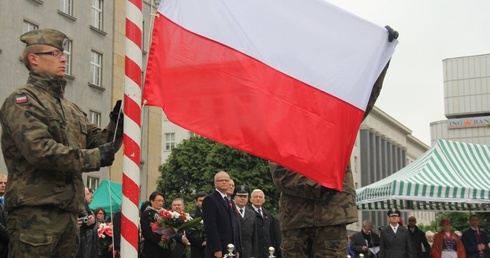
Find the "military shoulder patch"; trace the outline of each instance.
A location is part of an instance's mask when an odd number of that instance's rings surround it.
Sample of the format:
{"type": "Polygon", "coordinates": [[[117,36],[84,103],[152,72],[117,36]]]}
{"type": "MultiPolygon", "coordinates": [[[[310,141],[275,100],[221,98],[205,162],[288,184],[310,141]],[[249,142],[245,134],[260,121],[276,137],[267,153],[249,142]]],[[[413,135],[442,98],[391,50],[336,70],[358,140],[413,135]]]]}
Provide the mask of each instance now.
{"type": "Polygon", "coordinates": [[[21,95],[16,95],[15,100],[17,104],[20,104],[27,103],[27,95],[23,94],[19,94],[21,95]]]}

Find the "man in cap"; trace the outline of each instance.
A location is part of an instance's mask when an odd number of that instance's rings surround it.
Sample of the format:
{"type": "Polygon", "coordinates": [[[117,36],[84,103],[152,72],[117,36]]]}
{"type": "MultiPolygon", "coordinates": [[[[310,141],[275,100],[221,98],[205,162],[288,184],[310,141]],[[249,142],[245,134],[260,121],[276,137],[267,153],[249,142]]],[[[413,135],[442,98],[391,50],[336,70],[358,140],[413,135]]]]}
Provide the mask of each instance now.
{"type": "Polygon", "coordinates": [[[64,78],[66,61],[63,47],[67,39],[66,35],[52,28],[27,32],[19,38],[26,44],[22,57],[29,74],[26,85],[14,91],[5,101],[0,110],[0,117],[2,128],[1,145],[8,172],[8,184],[6,190],[5,208],[9,213],[8,228],[10,232],[9,253],[10,257],[74,257],[77,251],[79,240],[79,232],[76,213],[83,209],[85,188],[82,179],[82,172],[97,171],[102,167],[113,165],[114,153],[122,144],[123,126],[116,128],[116,122],[120,114],[120,101],[115,107],[110,116],[110,123],[104,130],[89,122],[84,112],[74,104],[64,98],[64,91],[67,82],[64,78]],[[116,142],[111,142],[116,133],[116,142]]]}
{"type": "Polygon", "coordinates": [[[389,226],[385,226],[381,231],[380,235],[380,248],[379,257],[382,258],[396,258],[394,257],[412,258],[414,257],[413,252],[411,240],[408,230],[399,224],[401,214],[399,210],[395,209],[392,209],[387,212],[389,219],[389,226]]]}
{"type": "Polygon", "coordinates": [[[251,209],[246,207],[248,203],[249,199],[249,187],[245,185],[239,185],[235,187],[234,196],[234,201],[235,201],[238,220],[240,226],[240,230],[242,243],[242,253],[240,253],[240,257],[245,258],[258,257],[258,245],[257,224],[255,212],[251,209]]]}

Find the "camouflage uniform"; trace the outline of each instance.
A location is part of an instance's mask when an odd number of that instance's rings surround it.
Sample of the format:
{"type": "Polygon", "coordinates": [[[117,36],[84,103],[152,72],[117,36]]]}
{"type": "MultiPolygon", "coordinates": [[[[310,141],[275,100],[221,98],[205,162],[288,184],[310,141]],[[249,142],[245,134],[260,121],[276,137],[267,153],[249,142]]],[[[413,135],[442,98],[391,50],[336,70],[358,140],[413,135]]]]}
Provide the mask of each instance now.
{"type": "MultiPolygon", "coordinates": [[[[112,140],[115,132],[115,123],[111,121],[107,128],[103,130],[88,122],[86,115],[74,104],[63,98],[66,81],[60,77],[42,72],[31,71],[26,85],[7,97],[0,111],[2,128],[1,145],[8,172],[8,179],[5,208],[9,213],[7,224],[10,232],[9,257],[74,257],[78,247],[79,235],[77,223],[77,214],[84,206],[84,185],[82,179],[82,172],[95,171],[100,170],[101,162],[98,146],[112,140]]],[[[116,149],[120,148],[122,141],[122,128],[117,133],[116,149]]],[[[57,38],[52,46],[60,46],[61,42],[57,38]]],[[[50,37],[43,39],[50,42],[50,37]]]]}
{"type": "MultiPolygon", "coordinates": [[[[281,247],[283,258],[295,258],[299,257],[312,258],[345,258],[347,254],[347,234],[346,225],[358,221],[357,207],[356,203],[354,183],[350,166],[347,168],[343,183],[342,192],[326,188],[305,177],[279,165],[271,162],[270,166],[273,182],[281,193],[279,204],[280,218],[280,225],[283,236],[281,247]]],[[[372,109],[381,89],[389,65],[389,61],[375,83],[373,87],[363,120],[372,109]]]]}
{"type": "Polygon", "coordinates": [[[345,225],[358,220],[352,174],[349,168],[347,169],[343,185],[343,191],[339,192],[323,187],[309,179],[277,164],[271,163],[271,172],[274,183],[281,193],[279,204],[281,230],[283,234],[283,241],[281,247],[284,258],[293,257],[309,257],[313,258],[338,257],[346,258],[347,240],[345,225]]]}

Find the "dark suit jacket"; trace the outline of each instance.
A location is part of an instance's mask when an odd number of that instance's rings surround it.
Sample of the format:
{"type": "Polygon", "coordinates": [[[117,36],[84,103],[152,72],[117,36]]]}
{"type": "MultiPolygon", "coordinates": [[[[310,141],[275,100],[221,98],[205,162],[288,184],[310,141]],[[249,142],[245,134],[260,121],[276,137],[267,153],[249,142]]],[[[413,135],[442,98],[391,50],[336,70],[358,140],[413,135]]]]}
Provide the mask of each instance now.
{"type": "Polygon", "coordinates": [[[380,251],[378,257],[383,258],[414,258],[413,253],[411,241],[409,233],[407,229],[401,226],[398,226],[396,235],[392,230],[391,226],[386,226],[381,230],[380,241],[380,251]]]}
{"type": "Polygon", "coordinates": [[[240,257],[245,258],[258,257],[258,242],[257,227],[256,216],[254,210],[244,207],[245,211],[244,217],[237,213],[237,217],[240,224],[242,245],[242,252],[240,253],[240,257]]]}
{"type": "Polygon", "coordinates": [[[425,233],[416,226],[413,232],[409,229],[408,230],[410,235],[415,258],[421,258],[430,257],[430,246],[425,235],[425,233]],[[422,244],[424,247],[426,252],[422,252],[422,244]]]}
{"type": "Polygon", "coordinates": [[[486,258],[489,254],[489,249],[488,245],[489,241],[487,233],[480,229],[480,233],[479,240],[476,231],[471,228],[463,232],[461,239],[465,249],[467,258],[479,258],[479,252],[477,248],[478,243],[483,243],[485,246],[485,256],[486,258]]]}
{"type": "Polygon", "coordinates": [[[252,207],[251,209],[253,210],[256,216],[258,232],[258,258],[266,258],[270,256],[269,251],[269,247],[273,247],[278,250],[280,243],[276,245],[277,241],[274,236],[273,229],[273,220],[275,219],[269,211],[263,208],[262,209],[263,217],[252,207]]]}
{"type": "Polygon", "coordinates": [[[369,257],[374,257],[374,256],[371,252],[362,250],[362,247],[365,246],[371,247],[380,245],[380,238],[378,234],[372,232],[370,238],[367,239],[368,243],[366,245],[366,240],[363,235],[361,230],[361,232],[356,233],[352,235],[351,240],[350,247],[351,249],[354,253],[356,258],[362,253],[366,258],[369,257]]]}
{"type": "Polygon", "coordinates": [[[236,252],[240,252],[239,226],[236,216],[236,208],[233,202],[230,201],[232,207],[231,208],[226,205],[225,201],[217,190],[215,190],[204,198],[202,206],[202,210],[205,230],[207,239],[206,244],[206,257],[214,257],[214,253],[222,250],[223,256],[228,253],[227,248],[228,244],[234,244],[236,252]]]}
{"type": "MultiPolygon", "coordinates": [[[[202,245],[205,240],[203,237],[205,233],[203,233],[198,230],[187,230],[186,233],[187,233],[187,237],[189,240],[191,244],[191,258],[204,258],[205,256],[205,247],[203,246],[202,245]]],[[[197,206],[194,211],[190,213],[191,217],[195,219],[195,218],[202,217],[202,213],[200,209],[197,206]]]]}

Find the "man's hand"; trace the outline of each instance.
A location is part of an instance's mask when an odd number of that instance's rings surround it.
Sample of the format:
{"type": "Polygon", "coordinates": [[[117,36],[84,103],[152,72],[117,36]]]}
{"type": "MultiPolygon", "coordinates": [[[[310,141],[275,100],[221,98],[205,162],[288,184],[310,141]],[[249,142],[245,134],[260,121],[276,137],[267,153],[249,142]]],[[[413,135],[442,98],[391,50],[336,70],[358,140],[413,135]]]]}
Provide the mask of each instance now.
{"type": "Polygon", "coordinates": [[[89,215],[88,218],[89,218],[87,224],[86,222],[87,226],[89,226],[95,224],[95,219],[93,215],[89,215]]]}
{"type": "Polygon", "coordinates": [[[391,42],[395,39],[397,39],[399,35],[400,34],[389,26],[387,25],[384,27],[387,29],[389,34],[388,35],[388,41],[391,42]]]}
{"type": "MultiPolygon", "coordinates": [[[[119,123],[122,128],[124,117],[124,115],[121,109],[122,101],[123,100],[118,100],[113,108],[112,112],[110,112],[110,115],[109,115],[112,122],[117,123],[118,121],[118,116],[119,118],[119,123]]],[[[119,128],[119,125],[118,126],[119,128]]]]}
{"type": "Polygon", "coordinates": [[[101,163],[101,167],[111,166],[113,164],[115,151],[114,146],[112,142],[108,143],[106,143],[99,146],[100,157],[101,163]]]}
{"type": "Polygon", "coordinates": [[[220,251],[218,251],[214,253],[214,257],[218,258],[222,258],[222,252],[220,251]]]}

